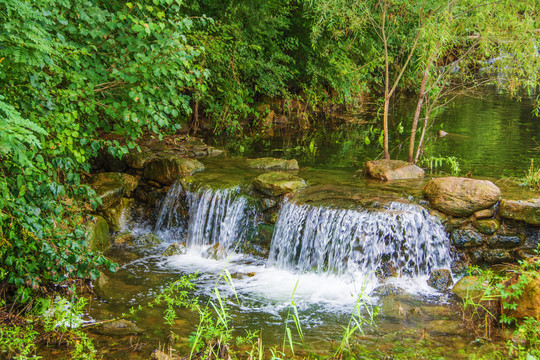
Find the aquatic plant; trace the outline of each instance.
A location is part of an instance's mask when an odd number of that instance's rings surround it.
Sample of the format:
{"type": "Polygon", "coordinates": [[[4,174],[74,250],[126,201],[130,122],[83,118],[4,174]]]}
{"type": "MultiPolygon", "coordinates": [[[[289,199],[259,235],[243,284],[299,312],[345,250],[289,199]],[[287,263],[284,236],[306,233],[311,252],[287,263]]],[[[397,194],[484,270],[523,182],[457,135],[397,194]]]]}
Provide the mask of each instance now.
{"type": "Polygon", "coordinates": [[[460,171],[461,171],[459,161],[456,157],[452,156],[444,156],[438,155],[440,156],[434,156],[426,157],[421,159],[420,164],[427,167],[431,172],[439,170],[443,167],[443,164],[446,164],[450,169],[451,175],[459,175],[460,171]]]}
{"type": "Polygon", "coordinates": [[[530,188],[535,189],[540,189],[540,167],[535,167],[534,163],[534,159],[531,159],[531,161],[530,166],[525,175],[521,180],[521,184],[530,188]]]}

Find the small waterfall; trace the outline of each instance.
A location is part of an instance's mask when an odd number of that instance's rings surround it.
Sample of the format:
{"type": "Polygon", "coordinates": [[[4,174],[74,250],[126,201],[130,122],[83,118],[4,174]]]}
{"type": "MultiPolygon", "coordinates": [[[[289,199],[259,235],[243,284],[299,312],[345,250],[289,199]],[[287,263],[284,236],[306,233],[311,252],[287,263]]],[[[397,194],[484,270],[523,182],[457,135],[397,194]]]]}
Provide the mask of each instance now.
{"type": "Polygon", "coordinates": [[[155,226],[156,231],[165,230],[172,232],[171,236],[177,241],[184,241],[188,246],[220,244],[226,250],[232,250],[236,242],[242,239],[249,220],[246,214],[247,204],[245,197],[238,195],[239,188],[223,189],[216,189],[205,188],[194,191],[185,191],[180,182],[176,182],[169,190],[162,204],[155,226]]]}
{"type": "Polygon", "coordinates": [[[238,189],[230,189],[218,190],[206,189],[199,192],[192,193],[188,193],[189,215],[187,242],[188,245],[220,244],[227,250],[234,248],[235,240],[240,240],[247,221],[246,212],[247,202],[245,198],[238,195],[238,189]]]}
{"type": "Polygon", "coordinates": [[[447,237],[441,222],[419,206],[394,202],[377,211],[336,209],[306,205],[298,205],[292,202],[286,202],[280,211],[273,236],[268,263],[278,267],[304,272],[309,271],[324,272],[328,271],[342,274],[349,271],[360,272],[366,275],[378,273],[384,268],[390,267],[394,273],[414,276],[427,274],[435,268],[447,268],[450,264],[450,255],[447,237]]]}

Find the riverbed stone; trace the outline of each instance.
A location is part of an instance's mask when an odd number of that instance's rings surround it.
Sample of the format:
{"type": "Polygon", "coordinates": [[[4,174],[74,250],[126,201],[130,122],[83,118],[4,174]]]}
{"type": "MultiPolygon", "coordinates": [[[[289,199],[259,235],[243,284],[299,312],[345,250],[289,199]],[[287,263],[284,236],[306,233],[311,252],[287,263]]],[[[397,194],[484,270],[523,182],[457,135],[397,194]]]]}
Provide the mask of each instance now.
{"type": "Polygon", "coordinates": [[[483,256],[484,260],[487,264],[493,265],[496,264],[512,262],[514,261],[514,257],[512,255],[510,251],[503,249],[488,249],[483,252],[483,256]]]}
{"type": "Polygon", "coordinates": [[[452,277],[450,271],[446,269],[439,269],[431,272],[429,278],[427,282],[430,287],[434,288],[439,291],[444,291],[450,287],[453,283],[452,277]]]}
{"type": "Polygon", "coordinates": [[[277,196],[287,194],[304,188],[307,186],[304,180],[289,173],[281,172],[268,172],[260,175],[254,179],[253,184],[254,188],[270,196],[277,196]]]}
{"type": "Polygon", "coordinates": [[[474,224],[474,225],[479,232],[487,235],[491,235],[495,233],[499,228],[500,224],[498,220],[496,219],[478,219],[472,223],[474,224]]]}
{"type": "Polygon", "coordinates": [[[470,275],[464,277],[455,283],[451,291],[456,295],[463,300],[470,299],[474,301],[479,301],[483,297],[487,284],[482,283],[480,279],[476,276],[470,275]]]}
{"type": "Polygon", "coordinates": [[[386,181],[408,179],[418,179],[424,177],[424,170],[414,164],[399,160],[376,160],[366,162],[366,171],[368,176],[375,179],[386,181]]]}
{"type": "Polygon", "coordinates": [[[451,236],[452,242],[456,248],[463,249],[481,246],[483,242],[483,236],[477,232],[469,229],[463,230],[454,230],[451,236]]]}
{"type": "Polygon", "coordinates": [[[97,210],[102,210],[107,209],[119,202],[122,197],[129,197],[138,185],[138,181],[137,178],[131,175],[123,173],[107,172],[109,173],[100,173],[93,175],[90,183],[91,187],[95,190],[102,203],[98,206],[97,210]]]}
{"type": "Polygon", "coordinates": [[[430,180],[423,188],[423,194],[428,200],[432,207],[445,213],[456,216],[467,217],[480,210],[486,209],[492,206],[499,200],[501,193],[500,189],[490,181],[465,178],[451,177],[439,178],[430,180]]]}
{"type": "Polygon", "coordinates": [[[514,235],[495,235],[487,238],[487,243],[488,247],[492,248],[501,249],[508,249],[515,248],[520,246],[522,240],[520,236],[514,235]]]}
{"type": "Polygon", "coordinates": [[[195,159],[191,159],[169,154],[164,154],[150,161],[144,170],[144,177],[146,180],[155,181],[168,186],[173,184],[178,179],[187,176],[191,176],[193,173],[204,170],[204,165],[195,159]]]}
{"type": "Polygon", "coordinates": [[[511,200],[503,199],[500,204],[499,213],[500,216],[506,218],[523,221],[529,224],[534,225],[540,225],[540,198],[525,201],[517,200],[511,200]]]}
{"type": "Polygon", "coordinates": [[[110,238],[110,231],[109,226],[107,222],[103,217],[99,216],[94,216],[86,223],[87,237],[87,248],[91,251],[99,251],[103,252],[107,250],[111,245],[110,238]]]}
{"type": "Polygon", "coordinates": [[[294,159],[288,160],[283,159],[266,157],[266,158],[247,159],[247,164],[249,168],[257,169],[270,170],[298,170],[299,166],[297,160],[294,159]]]}
{"type": "Polygon", "coordinates": [[[117,319],[119,320],[108,321],[94,328],[93,327],[93,331],[101,335],[112,336],[121,336],[134,335],[143,333],[143,330],[138,327],[133,323],[127,320],[123,319],[117,319]]]}

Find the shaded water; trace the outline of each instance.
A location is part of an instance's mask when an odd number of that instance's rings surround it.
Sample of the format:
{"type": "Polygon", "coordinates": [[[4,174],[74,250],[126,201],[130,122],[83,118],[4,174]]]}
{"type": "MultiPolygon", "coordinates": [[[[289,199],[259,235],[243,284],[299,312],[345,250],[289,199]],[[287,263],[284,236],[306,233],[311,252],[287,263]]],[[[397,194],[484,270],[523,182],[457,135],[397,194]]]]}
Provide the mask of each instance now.
{"type": "MultiPolygon", "coordinates": [[[[471,172],[474,176],[489,177],[522,177],[530,164],[530,159],[534,157],[540,165],[540,119],[534,115],[534,98],[525,96],[520,101],[505,94],[498,93],[496,89],[489,88],[477,93],[474,97],[459,97],[434,115],[426,136],[427,145],[423,152],[425,157],[444,157],[455,156],[458,160],[463,174],[471,172]],[[437,135],[440,129],[450,134],[442,138],[437,135]]],[[[232,155],[249,157],[268,156],[298,159],[303,166],[310,166],[318,169],[361,168],[365,162],[382,156],[382,150],[378,143],[381,120],[375,112],[368,112],[356,116],[348,117],[348,121],[327,119],[312,119],[313,126],[305,130],[297,130],[286,128],[256,132],[241,140],[233,141],[213,138],[217,145],[228,148],[232,155]]],[[[390,145],[392,158],[405,160],[407,156],[409,131],[414,111],[414,104],[408,99],[394,103],[390,115],[390,145]],[[404,131],[400,133],[398,124],[403,126],[404,131]]],[[[435,170],[449,172],[450,168],[445,166],[435,170]]]]}

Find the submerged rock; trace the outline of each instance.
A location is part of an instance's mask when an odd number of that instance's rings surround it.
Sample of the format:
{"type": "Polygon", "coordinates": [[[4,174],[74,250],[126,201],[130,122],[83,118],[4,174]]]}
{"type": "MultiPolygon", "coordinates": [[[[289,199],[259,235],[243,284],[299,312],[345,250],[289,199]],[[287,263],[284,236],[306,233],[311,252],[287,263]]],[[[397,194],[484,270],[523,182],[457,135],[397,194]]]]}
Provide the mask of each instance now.
{"type": "Polygon", "coordinates": [[[427,282],[429,286],[436,289],[440,291],[444,291],[450,287],[453,283],[452,277],[450,271],[445,269],[440,269],[432,271],[427,282]]]}
{"type": "Polygon", "coordinates": [[[146,247],[151,247],[159,244],[160,240],[157,235],[151,233],[147,233],[137,237],[133,240],[133,244],[137,246],[146,247]]]}
{"type": "Polygon", "coordinates": [[[534,225],[540,225],[540,198],[526,201],[514,200],[509,200],[503,199],[500,204],[499,213],[501,217],[517,220],[523,221],[529,224],[534,225]]]}
{"type": "Polygon", "coordinates": [[[481,282],[481,280],[476,276],[466,276],[461,279],[453,286],[452,291],[453,293],[463,300],[470,299],[476,302],[480,301],[484,297],[485,289],[487,288],[487,284],[481,282]]]}
{"type": "Polygon", "coordinates": [[[99,216],[95,216],[86,223],[87,235],[87,248],[91,251],[99,251],[103,252],[108,249],[111,245],[110,238],[110,231],[109,226],[107,222],[103,217],[99,216]]]}
{"type": "Polygon", "coordinates": [[[122,336],[140,334],[144,331],[138,327],[133,323],[124,319],[117,320],[106,322],[94,328],[93,331],[101,335],[112,336],[122,336]]]}
{"type": "Polygon", "coordinates": [[[366,170],[369,177],[385,181],[407,179],[416,179],[424,177],[424,170],[414,164],[399,160],[378,160],[374,161],[370,161],[366,162],[366,170]]]}
{"type": "Polygon", "coordinates": [[[438,178],[430,180],[423,188],[423,193],[432,207],[445,213],[457,216],[469,216],[478,211],[489,208],[499,200],[501,193],[499,188],[490,181],[484,180],[476,180],[467,178],[448,177],[444,178],[438,178]]]}
{"type": "Polygon", "coordinates": [[[182,255],[186,253],[186,244],[183,242],[176,242],[178,243],[173,243],[167,247],[167,248],[162,254],[162,256],[167,256],[182,255]]]}
{"type": "Polygon", "coordinates": [[[93,175],[90,184],[102,201],[102,204],[98,206],[98,210],[107,209],[119,202],[122,197],[129,197],[138,185],[138,180],[134,176],[127,174],[110,172],[108,173],[100,173],[93,175]]]}
{"type": "Polygon", "coordinates": [[[178,179],[182,177],[189,176],[196,172],[204,170],[204,165],[195,159],[191,159],[168,154],[166,154],[150,161],[144,170],[144,177],[146,180],[155,181],[168,186],[173,184],[178,179]]]}
{"type": "Polygon", "coordinates": [[[307,186],[304,180],[291,174],[282,172],[269,172],[256,177],[253,182],[254,188],[270,196],[277,196],[287,194],[304,188],[307,186]]]}
{"type": "Polygon", "coordinates": [[[291,160],[279,159],[267,157],[268,158],[247,159],[247,164],[249,168],[257,169],[270,170],[298,170],[299,166],[297,160],[293,159],[291,160]]]}

